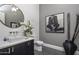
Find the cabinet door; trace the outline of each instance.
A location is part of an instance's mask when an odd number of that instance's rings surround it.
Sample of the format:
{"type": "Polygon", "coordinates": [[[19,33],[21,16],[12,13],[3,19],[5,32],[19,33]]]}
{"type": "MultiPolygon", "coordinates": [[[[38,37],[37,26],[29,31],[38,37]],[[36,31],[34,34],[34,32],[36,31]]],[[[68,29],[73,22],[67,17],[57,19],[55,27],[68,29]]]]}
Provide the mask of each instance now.
{"type": "Polygon", "coordinates": [[[18,45],[11,47],[15,50],[12,52],[12,54],[17,55],[22,55],[26,54],[26,48],[25,43],[21,43],[23,44],[18,44],[18,45]]]}
{"type": "Polygon", "coordinates": [[[27,42],[13,46],[14,48],[13,47],[14,52],[13,50],[12,54],[17,55],[30,55],[34,54],[34,50],[33,47],[34,49],[33,44],[34,46],[33,41],[29,41],[27,42]]]}
{"type": "Polygon", "coordinates": [[[27,42],[26,43],[26,47],[28,56],[29,55],[34,55],[34,41],[32,40],[27,42]]]}

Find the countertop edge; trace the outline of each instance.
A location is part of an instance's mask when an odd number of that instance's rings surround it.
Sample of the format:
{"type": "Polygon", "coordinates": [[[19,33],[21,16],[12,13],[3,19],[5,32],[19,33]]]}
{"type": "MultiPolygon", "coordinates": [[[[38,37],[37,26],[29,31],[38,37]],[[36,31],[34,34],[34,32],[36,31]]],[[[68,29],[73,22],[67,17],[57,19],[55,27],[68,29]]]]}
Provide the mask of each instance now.
{"type": "Polygon", "coordinates": [[[19,44],[32,40],[34,40],[34,38],[26,38],[28,39],[24,39],[14,42],[6,42],[6,44],[0,45],[0,49],[8,48],[9,47],[19,44]]]}

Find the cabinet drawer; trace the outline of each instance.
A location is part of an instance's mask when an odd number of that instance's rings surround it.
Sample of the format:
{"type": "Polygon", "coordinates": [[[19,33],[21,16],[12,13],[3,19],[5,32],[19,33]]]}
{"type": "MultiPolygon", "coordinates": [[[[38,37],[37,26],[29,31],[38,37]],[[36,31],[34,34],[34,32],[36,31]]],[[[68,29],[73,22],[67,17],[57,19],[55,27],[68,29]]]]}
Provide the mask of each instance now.
{"type": "Polygon", "coordinates": [[[3,55],[10,54],[11,50],[10,48],[6,48],[4,49],[0,49],[0,55],[3,55]]]}

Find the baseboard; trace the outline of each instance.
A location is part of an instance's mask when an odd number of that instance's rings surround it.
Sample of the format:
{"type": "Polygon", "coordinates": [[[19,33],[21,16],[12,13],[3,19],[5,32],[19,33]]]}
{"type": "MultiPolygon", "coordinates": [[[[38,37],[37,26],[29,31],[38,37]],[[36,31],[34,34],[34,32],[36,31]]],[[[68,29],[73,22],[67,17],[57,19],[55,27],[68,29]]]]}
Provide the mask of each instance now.
{"type": "MultiPolygon", "coordinates": [[[[43,46],[53,49],[63,52],[64,52],[64,48],[62,47],[57,46],[55,45],[44,43],[43,42],[43,46]]],[[[79,55],[79,51],[77,51],[76,50],[75,55],[79,55]]]]}

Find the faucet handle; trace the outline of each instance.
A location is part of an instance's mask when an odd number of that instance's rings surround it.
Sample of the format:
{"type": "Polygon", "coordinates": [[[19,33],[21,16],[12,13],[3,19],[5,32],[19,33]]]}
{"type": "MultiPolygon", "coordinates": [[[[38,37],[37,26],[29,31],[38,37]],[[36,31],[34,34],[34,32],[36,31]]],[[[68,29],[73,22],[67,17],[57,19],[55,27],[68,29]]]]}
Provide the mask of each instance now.
{"type": "Polygon", "coordinates": [[[12,32],[8,32],[11,34],[12,34],[12,32]]]}

